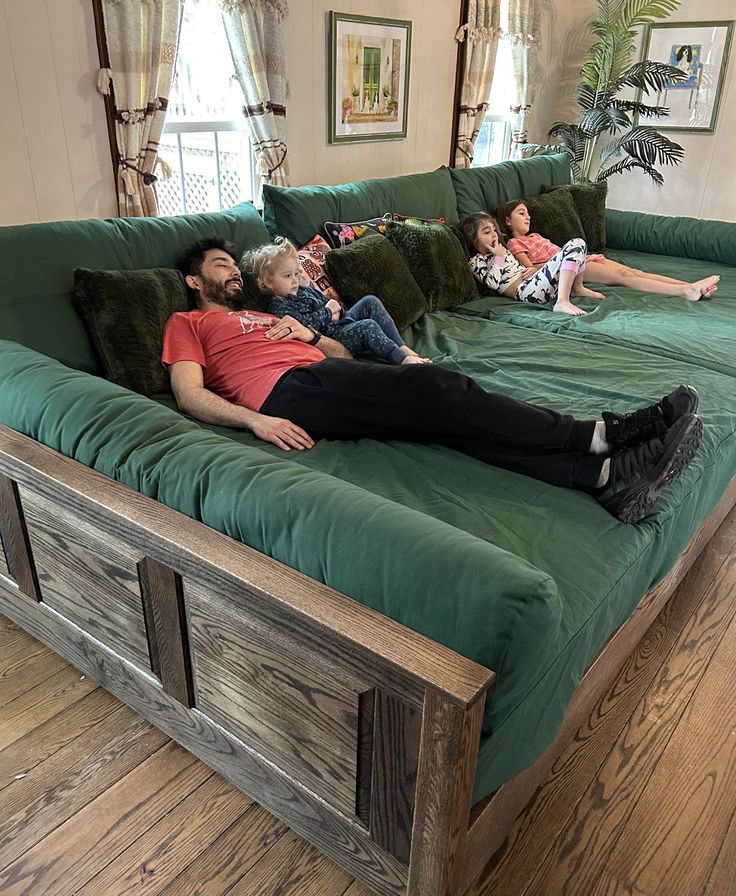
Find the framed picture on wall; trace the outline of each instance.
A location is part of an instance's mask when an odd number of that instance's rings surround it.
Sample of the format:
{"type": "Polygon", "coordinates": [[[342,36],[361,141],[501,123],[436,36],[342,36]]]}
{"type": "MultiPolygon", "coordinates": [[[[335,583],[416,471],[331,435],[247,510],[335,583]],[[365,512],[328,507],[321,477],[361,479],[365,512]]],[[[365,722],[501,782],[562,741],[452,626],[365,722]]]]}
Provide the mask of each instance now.
{"type": "Polygon", "coordinates": [[[329,11],[328,19],[328,142],[333,143],[401,139],[406,137],[409,75],[412,21],[370,17],[329,11]]]}
{"type": "Polygon", "coordinates": [[[646,26],[642,58],[669,64],[682,70],[686,76],[686,80],[671,83],[657,95],[650,94],[653,103],[669,108],[669,115],[655,125],[659,131],[715,132],[719,105],[728,64],[734,21],[711,22],[671,22],[646,26]]]}

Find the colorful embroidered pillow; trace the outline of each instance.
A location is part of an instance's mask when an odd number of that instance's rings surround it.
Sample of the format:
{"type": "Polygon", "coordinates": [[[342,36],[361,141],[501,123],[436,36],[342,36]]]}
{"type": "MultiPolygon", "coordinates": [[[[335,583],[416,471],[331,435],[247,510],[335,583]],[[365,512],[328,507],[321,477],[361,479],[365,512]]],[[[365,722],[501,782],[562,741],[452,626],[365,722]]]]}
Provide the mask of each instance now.
{"type": "Polygon", "coordinates": [[[446,224],[446,219],[442,217],[436,218],[426,218],[418,216],[407,216],[397,213],[393,213],[392,220],[395,222],[403,223],[411,225],[420,225],[432,223],[446,224]]]}
{"type": "Polygon", "coordinates": [[[329,299],[333,299],[344,305],[337,291],[332,284],[324,269],[325,255],[331,248],[324,238],[317,234],[297,251],[305,284],[314,288],[322,293],[329,299]]]}
{"type": "Polygon", "coordinates": [[[345,246],[370,233],[377,233],[385,235],[386,225],[391,219],[391,213],[387,213],[383,216],[352,223],[325,222],[324,228],[327,240],[331,248],[337,249],[345,246]]]}

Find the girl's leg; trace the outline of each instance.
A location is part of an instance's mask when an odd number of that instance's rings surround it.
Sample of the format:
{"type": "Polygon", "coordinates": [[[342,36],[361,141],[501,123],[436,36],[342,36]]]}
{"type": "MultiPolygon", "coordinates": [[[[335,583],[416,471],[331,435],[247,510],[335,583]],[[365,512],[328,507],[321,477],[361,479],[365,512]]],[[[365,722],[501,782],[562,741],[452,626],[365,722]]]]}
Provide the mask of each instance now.
{"type": "Polygon", "coordinates": [[[532,276],[518,287],[516,296],[519,300],[538,304],[554,302],[553,310],[578,316],[586,313],[571,303],[570,297],[575,287],[575,294],[599,298],[601,294],[596,294],[582,286],[581,276],[585,265],[586,246],[584,240],[576,238],[567,242],[560,251],[532,276]]]}
{"type": "Polygon", "coordinates": [[[716,275],[691,283],[684,281],[652,274],[634,269],[606,258],[604,261],[587,262],[583,278],[609,285],[622,286],[642,291],[668,295],[682,296],[692,301],[710,297],[716,290],[720,277],[716,275]]]}
{"type": "MultiPolygon", "coordinates": [[[[430,363],[429,359],[422,358],[413,350],[405,344],[392,317],[378,297],[374,295],[366,295],[353,305],[350,309],[347,316],[355,320],[366,320],[371,321],[378,325],[390,342],[400,347],[404,357],[398,362],[392,363],[430,363]]],[[[373,349],[368,349],[377,354],[373,349]]]]}
{"type": "Polygon", "coordinates": [[[407,357],[401,346],[388,338],[378,324],[374,320],[362,319],[346,323],[341,327],[339,341],[356,357],[368,352],[387,361],[392,364],[401,364],[407,357]]]}

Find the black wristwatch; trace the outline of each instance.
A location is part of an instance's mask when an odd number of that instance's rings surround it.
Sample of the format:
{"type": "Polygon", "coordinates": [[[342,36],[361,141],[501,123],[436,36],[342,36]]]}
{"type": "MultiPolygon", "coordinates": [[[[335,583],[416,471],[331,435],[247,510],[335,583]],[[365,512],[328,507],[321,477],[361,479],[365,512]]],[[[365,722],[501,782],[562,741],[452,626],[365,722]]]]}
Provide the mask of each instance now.
{"type": "Polygon", "coordinates": [[[312,327],[309,327],[313,334],[313,338],[309,340],[307,344],[312,345],[316,345],[321,338],[322,334],[312,327]]]}

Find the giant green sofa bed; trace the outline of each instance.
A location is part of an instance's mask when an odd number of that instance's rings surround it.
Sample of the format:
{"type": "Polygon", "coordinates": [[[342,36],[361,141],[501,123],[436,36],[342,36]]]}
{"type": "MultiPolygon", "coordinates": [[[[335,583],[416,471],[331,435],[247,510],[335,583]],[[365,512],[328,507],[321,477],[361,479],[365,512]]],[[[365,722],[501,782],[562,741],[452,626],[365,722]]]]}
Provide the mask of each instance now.
{"type": "Polygon", "coordinates": [[[247,433],[203,425],[179,413],[169,392],[144,397],[108,380],[70,296],[74,267],[122,271],[173,267],[184,246],[201,235],[224,233],[242,250],[280,232],[302,244],[327,221],[354,221],[391,212],[456,221],[467,213],[569,181],[569,166],[561,154],[465,172],[447,170],[332,187],[267,188],[263,218],[248,203],[222,213],[161,219],[61,222],[0,228],[0,360],[0,609],[284,820],[379,894],[461,895],[486,863],[550,767],[736,499],[736,371],[731,350],[736,332],[736,226],[608,211],[607,251],[619,260],[693,279],[715,271],[723,275],[715,300],[696,303],[605,286],[606,300],[575,319],[485,295],[424,314],[405,331],[408,342],[439,364],[471,374],[488,388],[586,417],[648,404],[682,381],[698,387],[706,435],[695,461],[678,482],[664,492],[654,514],[633,527],[616,522],[593,498],[486,465],[440,446],[368,441],[319,443],[309,452],[287,454],[247,433]]]}

